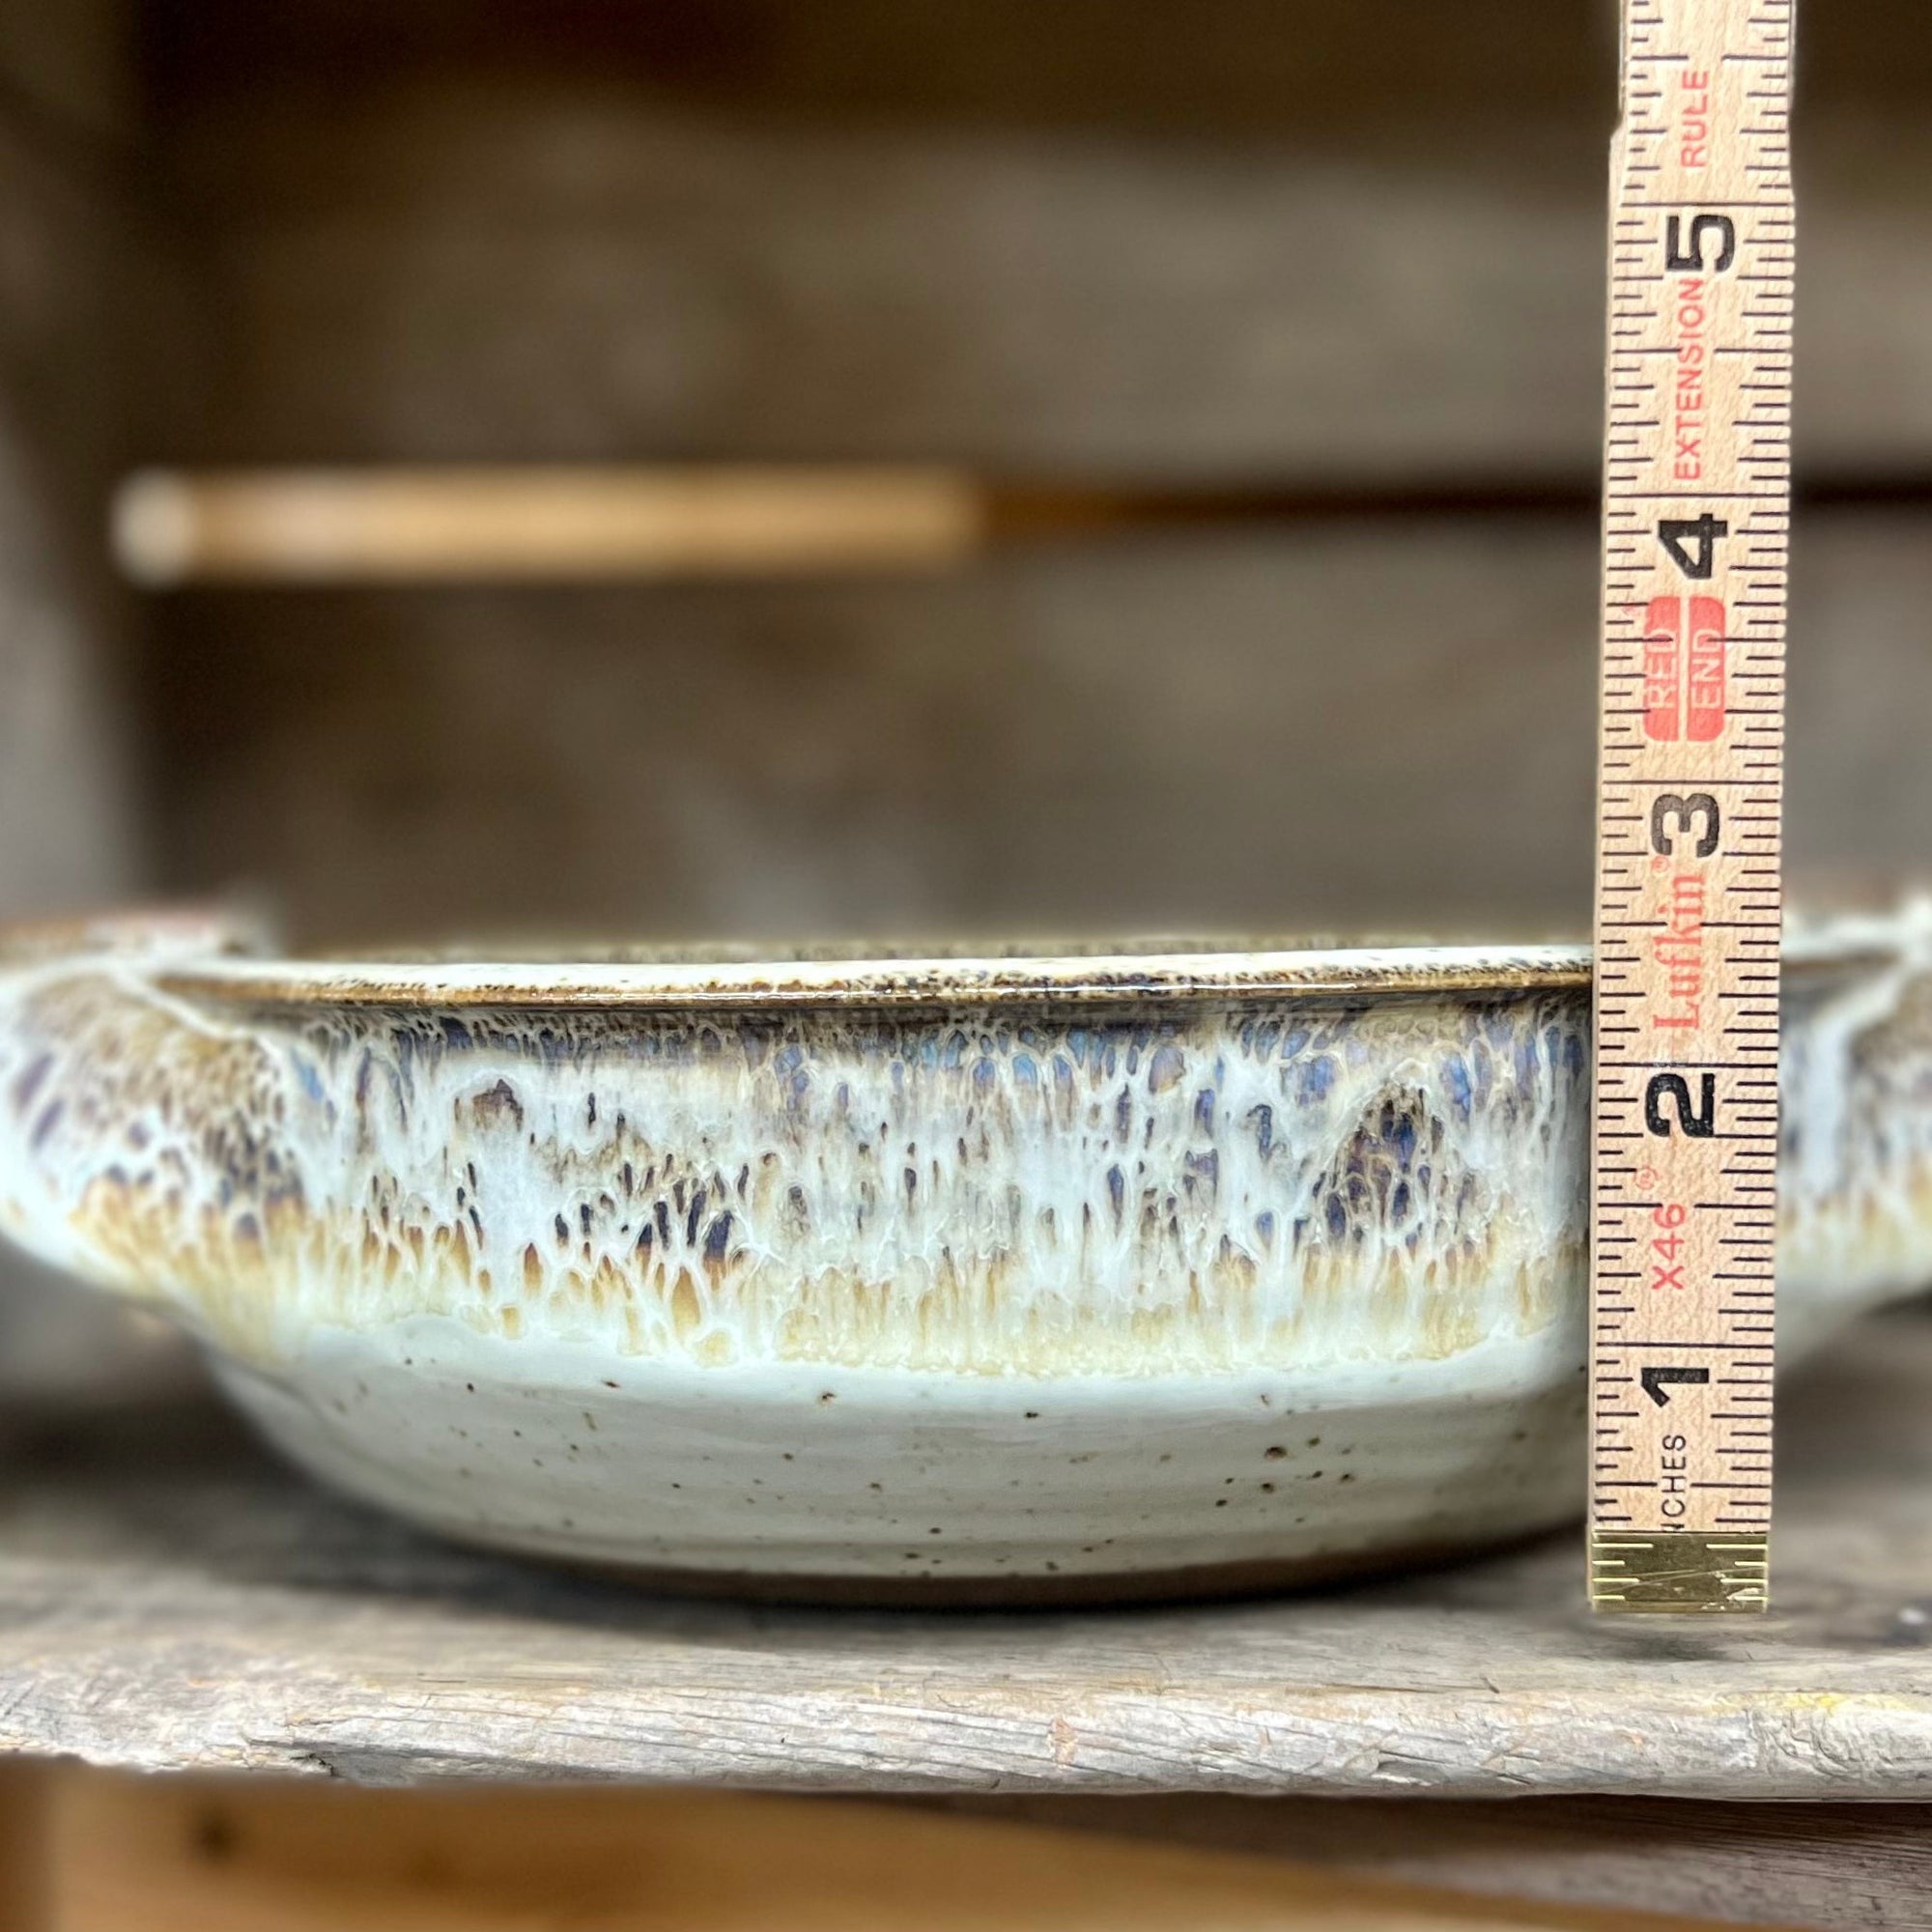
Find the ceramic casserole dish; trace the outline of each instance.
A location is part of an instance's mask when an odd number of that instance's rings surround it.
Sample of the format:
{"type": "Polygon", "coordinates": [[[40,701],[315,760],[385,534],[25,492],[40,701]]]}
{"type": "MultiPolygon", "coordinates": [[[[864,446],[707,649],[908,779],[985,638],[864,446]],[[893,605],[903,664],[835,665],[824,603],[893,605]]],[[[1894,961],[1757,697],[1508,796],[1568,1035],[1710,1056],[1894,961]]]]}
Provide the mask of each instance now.
{"type": "MultiPolygon", "coordinates": [[[[574,962],[310,962],[239,956],[219,926],[186,916],[14,935],[0,965],[0,1229],[74,1276],[166,1307],[201,1340],[225,1386],[273,1441],[327,1481],[452,1536],[709,1589],[928,1602],[1148,1596],[1293,1581],[1509,1539],[1576,1517],[1582,1498],[1588,962],[1581,949],[1159,950],[1038,956],[574,962]]],[[[1787,1362],[1852,1312],[1932,1279],[1932,956],[1918,908],[1822,927],[1786,942],[1780,1348],[1787,1362]]]]}

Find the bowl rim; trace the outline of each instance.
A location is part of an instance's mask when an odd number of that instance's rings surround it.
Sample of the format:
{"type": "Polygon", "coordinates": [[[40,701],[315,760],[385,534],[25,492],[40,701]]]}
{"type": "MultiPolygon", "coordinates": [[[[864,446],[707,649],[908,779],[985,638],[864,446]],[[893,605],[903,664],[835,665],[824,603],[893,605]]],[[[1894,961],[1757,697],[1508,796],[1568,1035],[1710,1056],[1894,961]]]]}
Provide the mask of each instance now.
{"type": "Polygon", "coordinates": [[[156,977],[168,992],[278,1006],[666,1008],[669,1009],[1085,1005],[1312,996],[1575,990],[1589,985],[1589,951],[1575,945],[1529,947],[1365,948],[1135,952],[885,955],[787,959],[773,953],[742,959],[595,962],[548,961],[208,960],[173,966],[156,977]]]}
{"type": "MultiPolygon", "coordinates": [[[[631,1009],[968,1009],[1044,1005],[1085,1007],[1430,996],[1499,997],[1589,991],[1591,948],[1572,943],[1254,948],[1236,944],[1152,951],[781,957],[776,952],[666,960],[315,959],[207,955],[156,965],[155,983],[173,995],[246,1006],[313,1008],[631,1009]]],[[[1805,975],[1891,963],[1899,952],[1883,921],[1860,920],[1786,933],[1783,970],[1805,975]]]]}

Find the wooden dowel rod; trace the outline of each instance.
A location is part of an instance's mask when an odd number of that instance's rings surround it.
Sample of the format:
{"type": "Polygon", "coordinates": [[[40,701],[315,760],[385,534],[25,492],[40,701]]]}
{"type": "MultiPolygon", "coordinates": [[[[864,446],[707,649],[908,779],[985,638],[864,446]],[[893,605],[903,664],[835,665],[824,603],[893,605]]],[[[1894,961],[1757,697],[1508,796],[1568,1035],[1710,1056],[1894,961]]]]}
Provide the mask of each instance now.
{"type": "Polygon", "coordinates": [[[987,524],[983,495],[970,476],[945,468],[696,467],[685,469],[504,467],[142,472],[123,483],[112,507],[115,556],[131,580],[155,587],[206,580],[310,582],[636,578],[950,568],[978,551],[987,524]]]}
{"type": "MultiPolygon", "coordinates": [[[[945,466],[478,466],[142,472],[125,481],[113,501],[112,545],[124,573],[153,588],[203,581],[305,583],[639,580],[956,568],[992,546],[1092,539],[1160,528],[1535,516],[1593,521],[1600,513],[1599,484],[1587,477],[1180,481],[980,476],[945,466]]],[[[1932,476],[1821,478],[1798,497],[1812,506],[1915,509],[1932,506],[1932,476]]]]}

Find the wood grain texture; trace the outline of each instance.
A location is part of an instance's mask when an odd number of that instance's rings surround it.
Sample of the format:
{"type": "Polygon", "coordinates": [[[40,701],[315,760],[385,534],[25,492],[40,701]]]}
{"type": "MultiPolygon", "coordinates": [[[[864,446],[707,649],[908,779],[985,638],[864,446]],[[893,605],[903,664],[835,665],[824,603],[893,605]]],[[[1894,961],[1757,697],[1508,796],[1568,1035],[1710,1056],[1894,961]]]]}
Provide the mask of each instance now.
{"type": "Polygon", "coordinates": [[[1886,1804],[1753,1804],[1627,1798],[1532,1799],[1503,1804],[1448,1800],[1241,1799],[1186,1797],[956,1799],[949,1806],[1093,1831],[1265,1852],[1344,1870],[1466,1891],[1591,1906],[1681,1913],[1700,1920],[1889,1932],[1923,1932],[1932,1927],[1932,1806],[1886,1804]]]}
{"type": "MultiPolygon", "coordinates": [[[[160,113],[155,178],[200,292],[206,333],[193,386],[174,344],[155,373],[184,405],[155,461],[940,460],[1023,472],[1202,480],[1593,475],[1602,433],[1605,151],[1616,99],[1609,61],[1566,101],[1528,84],[1506,112],[1412,88],[1406,119],[1367,97],[1339,128],[1333,112],[1153,135],[1094,121],[1069,127],[875,114],[834,124],[771,98],[750,114],[626,73],[480,75],[451,63],[323,91],[297,73],[160,113]]],[[[1840,98],[1809,112],[1800,131],[1806,255],[1799,463],[1836,473],[1914,469],[1932,447],[1932,208],[1918,191],[1932,150],[1913,112],[1840,98]]]]}
{"type": "MultiPolygon", "coordinates": [[[[150,358],[147,458],[163,462],[953,460],[1009,477],[1136,484],[1592,488],[1601,438],[1605,143],[1615,97],[1610,10],[1492,0],[1448,14],[1418,0],[1377,0],[1366,15],[1245,0],[1137,9],[1130,31],[1094,10],[946,0],[912,16],[878,0],[703,0],[676,9],[517,10],[464,0],[409,10],[332,4],[150,9],[153,181],[201,327],[150,358]]],[[[191,597],[156,613],[146,704],[168,885],[197,891],[242,879],[280,891],[300,932],[342,938],[502,921],[680,932],[936,927],[1583,924],[1595,532],[1583,517],[1174,537],[999,562],[941,586],[886,582],[731,592],[191,597]]],[[[1932,205],[1913,90],[1932,68],[1932,31],[1898,0],[1859,0],[1808,21],[1799,150],[1807,246],[1798,461],[1814,478],[1910,476],[1932,451],[1932,205]]],[[[1807,517],[1796,564],[1790,804],[1794,869],[1916,866],[1932,817],[1922,519],[1807,517]]]]}
{"type": "Polygon", "coordinates": [[[523,92],[350,107],[354,129],[281,121],[271,136],[227,127],[197,158],[182,202],[200,228],[215,333],[199,458],[341,461],[406,452],[419,460],[552,457],[951,460],[1021,469],[1089,468],[1170,477],[1328,469],[1376,475],[1431,463],[1463,469],[1585,461],[1596,438],[1602,211],[1548,192],[1513,193],[1499,170],[1214,149],[1170,156],[1097,140],[868,129],[838,131],[722,128],[674,109],[642,112],[601,90],[551,102],[523,92]]]}
{"type": "Polygon", "coordinates": [[[685,468],[511,466],[341,470],[146,471],[118,490],[112,518],[117,559],[132,580],[153,587],[200,579],[286,582],[577,581],[901,572],[956,568],[980,549],[987,513],[980,490],[962,472],[932,468],[703,466],[685,468]]]}
{"type": "Polygon", "coordinates": [[[47,1932],[52,1903],[47,1833],[55,1772],[51,1766],[16,1757],[0,1762],[0,1927],[6,1932],[47,1932]]]}
{"type": "Polygon", "coordinates": [[[271,607],[208,596],[165,613],[174,643],[152,660],[165,830],[177,890],[242,875],[277,884],[302,930],[337,935],[509,922],[666,932],[1304,928],[1370,912],[1409,924],[1469,920],[1489,905],[1586,908],[1593,540],[1585,528],[1555,541],[1532,528],[1475,536],[1351,531],[1276,541],[1212,538],[1095,556],[1013,557],[949,580],[614,591],[278,596],[271,607]],[[1470,824],[1490,812],[1497,835],[1489,877],[1459,867],[1470,824]],[[1533,744],[1514,724],[1530,707],[1577,727],[1533,744]]]}
{"type": "Polygon", "coordinates": [[[124,744],[112,712],[118,616],[98,539],[83,526],[116,459],[113,417],[100,367],[114,342],[111,255],[120,217],[99,183],[0,100],[0,917],[85,903],[127,889],[132,855],[124,744]]]}
{"type": "MultiPolygon", "coordinates": [[[[1532,108],[1605,119],[1615,59],[1616,10],[1608,5],[1541,6],[1537,0],[1469,0],[1452,12],[1427,0],[1372,0],[1352,11],[1305,0],[1147,0],[1125,14],[1106,0],[1065,0],[1045,11],[1026,0],[928,0],[913,13],[890,0],[684,0],[675,8],[521,6],[501,0],[423,0],[402,11],[378,0],[288,0],[269,11],[239,0],[149,0],[141,12],[151,85],[191,108],[268,87],[306,86],[312,97],[421,74],[579,76],[620,69],[641,99],[684,97],[740,117],[772,112],[804,119],[928,120],[1004,128],[1099,127],[1151,136],[1231,129],[1277,138],[1297,128],[1414,128],[1446,111],[1469,118],[1532,108]]],[[[1805,19],[1806,99],[1820,104],[1917,102],[1932,71],[1932,40],[1913,0],[1837,0],[1805,19]]]]}
{"type": "Polygon", "coordinates": [[[0,1505],[0,1747],[133,1767],[281,1770],[389,1783],[455,1777],[587,1778],[870,1791],[1512,1796],[1569,1793],[1918,1801],[1932,1797],[1932,1694],[1925,1666],[1932,1549],[1931,1324],[1900,1318],[1864,1328],[1788,1403],[1775,1613],[1769,1623],[1680,1630],[1592,1622],[1579,1600],[1576,1539],[1372,1588],[1245,1605],[1079,1615],[841,1615],[658,1602],[632,1590],[449,1549],[333,1501],[233,1446],[171,1453],[159,1420],[140,1421],[91,1459],[9,1459],[0,1505]]]}
{"type": "Polygon", "coordinates": [[[131,0],[71,0],[57,9],[15,4],[0,7],[0,88],[11,98],[9,111],[44,115],[52,126],[80,142],[115,141],[128,135],[135,114],[131,0]]]}
{"type": "MultiPolygon", "coordinates": [[[[127,91],[118,5],[87,0],[70,8],[0,7],[0,920],[101,904],[135,891],[144,866],[127,699],[128,611],[108,574],[98,524],[106,485],[123,464],[124,392],[116,371],[130,306],[121,298],[146,256],[133,244],[137,225],[114,181],[109,148],[127,91]]],[[[120,1311],[81,1306],[11,1256],[0,1258],[0,1402],[15,1404],[29,1394],[85,1397],[143,1358],[120,1311]]]]}
{"type": "Polygon", "coordinates": [[[376,1924],[396,1932],[511,1932],[511,1928],[595,1927],[610,1932],[748,1932],[780,1924],[806,1932],[1011,1932],[1048,1924],[1073,1932],[1147,1932],[1182,1923],[1243,1932],[1439,1932],[1570,1927],[1585,1932],[1665,1932],[1682,1922],[1463,1897],[1228,1851],[1141,1844],[861,1803],[629,1790],[360,1791],[268,1779],[138,1779],[63,1768],[52,1779],[48,1841],[60,1932],[143,1932],[190,1924],[215,1932],[315,1932],[376,1924]]]}
{"type": "MultiPolygon", "coordinates": [[[[1185,537],[1125,548],[1012,554],[945,581],[549,591],[194,596],[167,608],[149,670],[159,817],[172,889],[198,893],[248,878],[279,889],[300,933],[351,940],[517,923],[662,933],[1148,930],[1582,930],[1587,923],[1596,534],[1585,521],[1515,519],[1479,527],[1404,524],[1185,537]]],[[[1932,786],[1921,720],[1932,715],[1932,657],[1921,644],[1932,565],[1920,518],[1818,514],[1806,522],[1795,567],[1789,783],[1790,856],[1799,894],[1841,870],[1914,872],[1927,864],[1932,786]]]]}

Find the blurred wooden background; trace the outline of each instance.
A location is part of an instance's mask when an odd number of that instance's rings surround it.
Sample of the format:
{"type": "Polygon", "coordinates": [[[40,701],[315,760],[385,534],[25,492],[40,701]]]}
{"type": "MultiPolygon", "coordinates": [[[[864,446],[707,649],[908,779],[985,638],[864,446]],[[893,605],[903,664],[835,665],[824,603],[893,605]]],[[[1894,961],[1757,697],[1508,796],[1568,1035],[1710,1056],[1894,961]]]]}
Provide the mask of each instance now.
{"type": "MultiPolygon", "coordinates": [[[[5,0],[0,76],[0,910],[149,889],[262,885],[316,938],[543,921],[673,932],[948,926],[1579,926],[1586,915],[1605,146],[1613,115],[1613,11],[1606,0],[91,0],[55,11],[5,0]],[[140,464],[951,462],[1028,486],[1214,494],[1217,513],[1009,543],[954,571],[646,586],[193,589],[137,601],[108,581],[106,486],[140,464]]],[[[1916,869],[1932,840],[1932,16],[1901,0],[1834,0],[1801,20],[1801,362],[1789,842],[1800,877],[1916,869]]]]}

